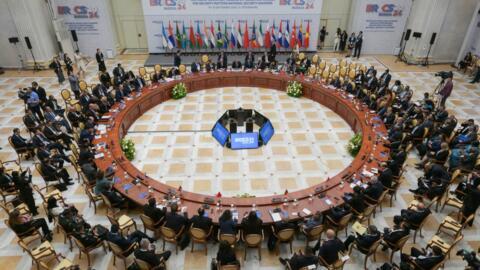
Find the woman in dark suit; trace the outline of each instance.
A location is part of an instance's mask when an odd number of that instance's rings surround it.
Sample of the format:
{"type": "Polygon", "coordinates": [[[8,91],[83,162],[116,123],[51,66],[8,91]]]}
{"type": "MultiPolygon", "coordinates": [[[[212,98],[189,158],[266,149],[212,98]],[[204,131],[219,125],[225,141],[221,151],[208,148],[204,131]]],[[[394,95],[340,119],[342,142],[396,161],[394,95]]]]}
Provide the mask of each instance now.
{"type": "Polygon", "coordinates": [[[12,230],[17,234],[22,234],[26,233],[33,228],[41,229],[43,234],[43,239],[50,241],[52,240],[52,233],[49,229],[47,223],[44,218],[34,219],[28,214],[20,214],[20,212],[17,208],[10,213],[8,223],[12,230]]]}
{"type": "Polygon", "coordinates": [[[242,224],[241,224],[244,235],[253,234],[262,234],[262,226],[263,222],[259,217],[258,219],[257,215],[255,211],[250,211],[247,217],[242,220],[242,224]]]}
{"type": "Polygon", "coordinates": [[[232,214],[230,210],[228,209],[223,212],[219,219],[219,226],[220,234],[236,234],[236,229],[237,221],[232,218],[232,214]]]}

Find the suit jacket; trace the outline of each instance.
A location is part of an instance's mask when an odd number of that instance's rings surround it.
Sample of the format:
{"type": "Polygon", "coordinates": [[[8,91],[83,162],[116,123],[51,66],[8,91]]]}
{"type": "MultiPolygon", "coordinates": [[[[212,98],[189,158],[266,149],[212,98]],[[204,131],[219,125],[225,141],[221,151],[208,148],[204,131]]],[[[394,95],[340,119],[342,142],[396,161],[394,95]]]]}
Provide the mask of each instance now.
{"type": "Polygon", "coordinates": [[[174,58],[174,65],[175,67],[179,67],[181,63],[181,57],[177,55],[175,55],[174,58]]]}
{"type": "Polygon", "coordinates": [[[37,147],[44,146],[48,146],[51,142],[46,136],[42,134],[38,135],[37,134],[32,137],[32,143],[37,147]]]}
{"type": "Polygon", "coordinates": [[[12,177],[6,173],[1,173],[0,176],[0,189],[5,190],[11,189],[14,185],[14,183],[12,177]]]}
{"type": "Polygon", "coordinates": [[[156,255],[153,251],[144,250],[140,249],[136,249],[138,250],[135,250],[134,254],[136,258],[144,261],[150,264],[150,266],[157,266],[161,263],[160,258],[160,257],[156,255]]]}
{"type": "Polygon", "coordinates": [[[37,156],[40,161],[46,160],[45,159],[50,157],[50,152],[42,148],[38,148],[37,152],[37,156]]]}
{"type": "Polygon", "coordinates": [[[474,188],[469,192],[465,195],[463,205],[463,213],[467,216],[471,214],[475,213],[480,204],[480,192],[478,189],[474,188]]]}
{"type": "Polygon", "coordinates": [[[363,194],[359,193],[360,194],[355,194],[353,195],[351,200],[347,202],[350,206],[358,212],[361,213],[363,212],[366,206],[365,205],[364,198],[363,194]]]}
{"type": "Polygon", "coordinates": [[[430,269],[434,267],[437,264],[444,259],[444,255],[439,255],[441,256],[433,256],[422,258],[416,258],[415,261],[418,266],[420,266],[420,269],[430,269]]]}
{"type": "Polygon", "coordinates": [[[276,232],[278,232],[285,229],[295,229],[296,225],[294,223],[288,222],[282,220],[280,221],[275,223],[274,226],[276,232]]]}
{"type": "Polygon", "coordinates": [[[244,235],[251,234],[261,234],[262,232],[262,226],[263,222],[261,219],[257,219],[256,223],[248,222],[248,218],[244,218],[241,225],[244,233],[244,235]]]}
{"type": "Polygon", "coordinates": [[[96,59],[97,63],[103,62],[104,61],[104,57],[102,52],[98,52],[100,53],[96,53],[96,59]]]}
{"type": "Polygon", "coordinates": [[[320,247],[319,252],[319,256],[320,256],[329,264],[331,264],[338,260],[338,252],[346,250],[345,249],[345,247],[343,243],[340,239],[336,238],[334,239],[325,241],[320,247]]]}
{"type": "Polygon", "coordinates": [[[164,79],[164,76],[162,72],[158,72],[160,73],[154,73],[152,77],[152,82],[155,83],[159,81],[164,79]]]}
{"type": "Polygon", "coordinates": [[[39,98],[42,103],[46,103],[47,101],[47,96],[46,92],[44,88],[39,86],[39,87],[35,89],[36,88],[32,88],[32,90],[36,92],[39,98]]]}
{"type": "Polygon", "coordinates": [[[160,220],[165,216],[165,211],[166,210],[155,207],[153,207],[147,204],[146,203],[143,207],[143,211],[145,215],[149,217],[156,223],[160,220]]]}
{"type": "Polygon", "coordinates": [[[311,265],[317,265],[318,261],[318,259],[316,256],[312,255],[308,256],[304,255],[299,255],[295,254],[289,261],[289,265],[290,264],[292,270],[298,270],[304,267],[311,265]]]}
{"type": "Polygon", "coordinates": [[[113,69],[113,74],[115,77],[119,77],[119,78],[123,79],[125,75],[125,72],[123,68],[118,66],[113,69]]]}
{"type": "Polygon", "coordinates": [[[107,235],[107,241],[111,242],[119,246],[122,250],[127,250],[134,242],[132,241],[128,241],[130,240],[117,233],[113,234],[115,233],[108,232],[107,235]]]}
{"type": "Polygon", "coordinates": [[[223,221],[219,221],[219,227],[220,233],[227,234],[236,234],[236,227],[237,223],[232,219],[232,220],[223,221]]]}
{"type": "Polygon", "coordinates": [[[417,211],[412,209],[408,209],[403,211],[402,216],[408,223],[417,225],[419,224],[431,213],[429,209],[425,209],[422,211],[417,211]]]}
{"type": "Polygon", "coordinates": [[[222,58],[220,54],[218,57],[218,62],[217,60],[218,65],[217,63],[218,68],[222,68],[226,69],[228,65],[228,62],[226,54],[224,54],[222,58]]]}
{"type": "Polygon", "coordinates": [[[44,129],[43,130],[44,135],[49,139],[54,141],[58,139],[59,134],[57,134],[59,131],[55,129],[55,128],[50,125],[45,125],[44,129]]]}
{"type": "Polygon", "coordinates": [[[57,178],[57,172],[56,174],[57,169],[53,166],[49,164],[42,162],[41,165],[41,170],[44,177],[46,178],[45,181],[55,181],[57,178]]]}
{"type": "Polygon", "coordinates": [[[385,168],[380,174],[378,177],[378,181],[382,183],[385,187],[391,188],[393,179],[393,173],[391,169],[389,168],[385,168]]]}
{"type": "Polygon", "coordinates": [[[373,234],[370,234],[366,233],[362,235],[358,235],[356,239],[357,244],[361,246],[362,248],[367,249],[371,247],[376,241],[380,239],[381,235],[378,231],[377,233],[373,234]]]}
{"type": "Polygon", "coordinates": [[[20,148],[29,146],[28,145],[28,141],[20,135],[14,134],[12,136],[12,142],[15,147],[16,148],[20,148]]]}
{"type": "Polygon", "coordinates": [[[447,149],[443,149],[445,150],[441,150],[437,152],[436,151],[435,158],[436,160],[441,161],[446,161],[448,157],[449,153],[449,150],[447,149]]]}
{"type": "Polygon", "coordinates": [[[407,229],[397,229],[399,230],[395,230],[389,231],[390,232],[384,234],[384,240],[389,242],[390,243],[396,243],[403,237],[409,235],[409,230],[407,229]]]}
{"type": "Polygon", "coordinates": [[[190,220],[190,222],[194,228],[198,228],[201,229],[207,233],[212,225],[213,225],[212,220],[211,218],[203,216],[195,215],[190,220]]]}
{"type": "Polygon", "coordinates": [[[107,90],[104,85],[98,84],[92,90],[92,94],[98,98],[99,99],[104,96],[107,96],[108,94],[107,90]]]}
{"type": "Polygon", "coordinates": [[[187,219],[182,215],[175,213],[170,212],[166,214],[166,218],[165,219],[166,221],[164,226],[168,227],[168,228],[172,229],[177,233],[179,232],[182,226],[186,226],[187,224],[187,219]]]}
{"type": "Polygon", "coordinates": [[[84,119],[82,115],[76,112],[71,111],[67,113],[67,117],[68,119],[74,127],[78,127],[79,123],[79,122],[84,121],[84,119]]]}
{"type": "Polygon", "coordinates": [[[194,61],[191,65],[191,71],[192,73],[196,73],[199,72],[200,68],[199,64],[195,62],[194,61]]]}
{"type": "Polygon", "coordinates": [[[37,127],[40,123],[38,119],[33,115],[26,115],[24,118],[24,122],[25,124],[28,128],[37,127]]]}
{"type": "Polygon", "coordinates": [[[378,181],[369,185],[369,186],[364,192],[364,194],[375,200],[379,199],[384,189],[382,182],[378,181]]]}

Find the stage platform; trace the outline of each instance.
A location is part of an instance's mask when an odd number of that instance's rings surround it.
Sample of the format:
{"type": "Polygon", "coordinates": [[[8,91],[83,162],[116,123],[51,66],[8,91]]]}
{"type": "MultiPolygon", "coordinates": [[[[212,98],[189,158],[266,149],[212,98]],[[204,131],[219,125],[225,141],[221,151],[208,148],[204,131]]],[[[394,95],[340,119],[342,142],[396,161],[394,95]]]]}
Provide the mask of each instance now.
{"type": "MultiPolygon", "coordinates": [[[[150,54],[146,60],[144,65],[147,67],[152,67],[156,64],[159,64],[163,66],[173,66],[173,57],[174,53],[165,53],[163,54],[150,54]]],[[[221,50],[217,50],[209,53],[203,52],[182,52],[181,57],[182,63],[189,67],[194,60],[199,61],[202,55],[207,54],[211,58],[213,62],[216,62],[218,56],[221,50]]],[[[243,65],[245,57],[247,53],[245,52],[230,52],[226,52],[228,59],[229,66],[234,60],[239,60],[243,65]]],[[[277,51],[277,55],[276,58],[279,63],[284,63],[288,57],[291,51],[277,51]]],[[[255,57],[255,61],[264,53],[260,51],[254,52],[252,51],[255,57]]],[[[316,52],[304,52],[307,57],[311,58],[316,52]]]]}

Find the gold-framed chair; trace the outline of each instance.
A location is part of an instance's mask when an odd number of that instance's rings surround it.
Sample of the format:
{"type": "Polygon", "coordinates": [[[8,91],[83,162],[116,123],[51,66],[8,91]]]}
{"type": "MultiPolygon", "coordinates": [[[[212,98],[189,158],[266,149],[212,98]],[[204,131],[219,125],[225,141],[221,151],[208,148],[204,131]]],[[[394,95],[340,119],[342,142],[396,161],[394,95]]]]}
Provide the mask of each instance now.
{"type": "Polygon", "coordinates": [[[245,251],[244,256],[244,260],[246,260],[247,252],[248,248],[257,248],[258,252],[259,260],[261,260],[261,246],[264,239],[264,238],[263,228],[261,234],[246,234],[245,236],[242,229],[241,234],[241,238],[244,243],[245,251]]]}
{"type": "Polygon", "coordinates": [[[15,232],[10,226],[8,219],[5,219],[4,221],[7,227],[11,229],[19,239],[18,242],[21,242],[28,246],[29,245],[33,242],[38,239],[42,239],[42,236],[40,232],[39,228],[32,227],[28,230],[20,234],[15,232]]]}
{"type": "Polygon", "coordinates": [[[321,60],[319,64],[319,71],[323,72],[325,70],[326,66],[326,62],[325,60],[321,60]]]}
{"type": "Polygon", "coordinates": [[[79,83],[79,88],[81,92],[87,92],[88,94],[89,90],[88,87],[89,89],[89,87],[87,83],[83,80],[80,80],[79,83]]]}
{"type": "Polygon", "coordinates": [[[187,70],[185,65],[184,64],[180,64],[179,67],[180,76],[181,75],[187,74],[186,73],[187,70]]]}
{"type": "Polygon", "coordinates": [[[354,69],[350,69],[348,72],[348,77],[352,80],[354,79],[356,75],[356,71],[354,69]]]}
{"type": "Polygon", "coordinates": [[[111,213],[106,215],[111,224],[114,225],[118,226],[120,234],[125,235],[132,227],[136,230],[137,230],[137,226],[135,221],[130,217],[126,215],[125,214],[118,217],[117,218],[116,214],[111,214],[111,213]]]}
{"type": "Polygon", "coordinates": [[[275,246],[276,254],[279,255],[279,251],[281,243],[285,243],[289,244],[290,249],[290,253],[293,253],[293,249],[292,245],[294,238],[295,234],[295,230],[290,228],[291,229],[284,229],[277,232],[276,233],[275,229],[273,225],[271,226],[272,232],[272,233],[277,239],[275,246]]]}
{"type": "Polygon", "coordinates": [[[175,244],[175,250],[177,255],[178,253],[178,240],[179,238],[182,234],[185,228],[185,227],[183,224],[182,226],[178,232],[177,234],[173,229],[172,229],[165,226],[161,226],[161,233],[163,240],[163,250],[165,250],[165,243],[168,242],[174,244],[175,244]]]}
{"type": "Polygon", "coordinates": [[[8,139],[8,141],[10,145],[15,151],[17,155],[17,159],[20,163],[23,156],[26,160],[26,156],[27,157],[31,155],[32,157],[35,155],[33,149],[30,149],[26,147],[16,147],[13,142],[12,137],[13,136],[9,136],[8,139]]]}
{"type": "Polygon", "coordinates": [[[431,239],[427,244],[427,248],[435,246],[439,247],[442,251],[445,256],[446,257],[450,258],[450,253],[453,248],[463,239],[463,236],[464,235],[460,234],[454,239],[453,243],[449,244],[444,240],[437,235],[434,235],[431,239]]]}
{"type": "Polygon", "coordinates": [[[94,194],[92,187],[87,187],[89,186],[85,185],[84,188],[86,194],[89,199],[89,206],[90,208],[93,203],[94,210],[94,214],[98,213],[97,212],[97,207],[96,202],[100,201],[104,201],[103,200],[102,196],[94,194]]]}
{"type": "Polygon", "coordinates": [[[308,71],[309,77],[314,78],[315,78],[317,72],[317,68],[316,67],[312,65],[312,67],[311,65],[308,71]]]}
{"type": "Polygon", "coordinates": [[[149,76],[145,67],[139,67],[139,76],[145,80],[145,81],[149,81],[150,80],[149,76]]]}
{"type": "Polygon", "coordinates": [[[356,211],[353,207],[351,208],[352,212],[354,212],[356,216],[356,218],[358,222],[363,224],[366,220],[368,227],[370,224],[371,217],[375,210],[376,205],[375,204],[369,205],[367,203],[367,207],[365,207],[364,211],[360,213],[356,211]]]}
{"type": "Polygon", "coordinates": [[[100,247],[103,247],[104,252],[107,253],[107,251],[103,241],[100,241],[95,245],[87,247],[82,244],[80,240],[78,240],[73,234],[72,237],[77,246],[79,250],[79,254],[78,256],[80,260],[81,258],[82,253],[84,253],[87,257],[88,267],[92,266],[91,265],[91,263],[90,252],[100,247]]]}
{"type": "Polygon", "coordinates": [[[66,107],[73,106],[76,104],[79,104],[79,101],[72,98],[72,94],[71,94],[70,90],[66,89],[62,89],[61,92],[62,99],[64,100],[65,104],[66,107]]]}
{"type": "Polygon", "coordinates": [[[301,231],[302,233],[305,237],[306,246],[308,246],[310,242],[318,240],[322,237],[321,236],[325,229],[325,226],[322,224],[315,226],[309,230],[305,230],[305,228],[301,227],[301,231]]]}
{"type": "Polygon", "coordinates": [[[193,223],[189,228],[189,233],[191,237],[191,252],[193,252],[194,248],[194,243],[200,243],[204,245],[205,256],[206,255],[208,251],[207,247],[208,239],[212,233],[213,229],[213,226],[211,226],[208,232],[207,232],[202,229],[193,227],[193,223]]]}
{"type": "Polygon", "coordinates": [[[113,264],[115,267],[116,263],[116,259],[117,257],[121,259],[122,260],[124,264],[124,268],[127,269],[127,259],[133,252],[137,247],[138,249],[138,243],[135,242],[130,245],[126,250],[124,250],[119,246],[112,242],[108,241],[107,240],[107,244],[110,250],[112,251],[113,255],[113,264]]]}
{"type": "Polygon", "coordinates": [[[218,241],[226,241],[229,245],[234,246],[238,241],[240,239],[239,234],[221,234],[219,229],[217,236],[218,241]]]}
{"type": "Polygon", "coordinates": [[[415,245],[416,241],[417,232],[421,238],[423,238],[422,231],[422,229],[424,225],[430,217],[431,215],[431,213],[429,213],[429,215],[424,218],[419,224],[414,224],[409,222],[409,224],[414,231],[414,235],[413,242],[415,245]]]}
{"type": "Polygon", "coordinates": [[[391,252],[389,261],[392,263],[393,257],[395,253],[395,252],[400,251],[401,254],[404,246],[410,237],[409,233],[408,235],[405,236],[399,239],[397,242],[393,243],[383,239],[384,243],[390,248],[391,252]]]}
{"type": "Polygon", "coordinates": [[[316,55],[313,55],[312,59],[311,63],[312,61],[312,65],[317,66],[319,61],[319,59],[320,59],[318,54],[314,54],[316,55]]]}
{"type": "Polygon", "coordinates": [[[57,201],[62,203],[65,204],[65,202],[61,192],[59,190],[55,188],[55,189],[47,193],[43,193],[43,191],[47,191],[47,186],[43,187],[44,188],[39,188],[38,185],[34,184],[33,185],[33,189],[39,194],[43,201],[44,202],[46,203],[50,197],[54,197],[57,201]]]}
{"type": "Polygon", "coordinates": [[[348,65],[347,60],[345,59],[341,59],[339,62],[339,66],[342,68],[346,68],[348,65]]]}
{"type": "Polygon", "coordinates": [[[47,178],[44,174],[42,170],[41,165],[40,163],[35,163],[34,165],[36,170],[42,178],[44,180],[45,184],[45,188],[47,191],[50,186],[54,187],[55,183],[56,184],[62,183],[61,182],[60,178],[57,177],[57,178],[51,181],[48,181],[46,180],[47,178]]]}
{"type": "Polygon", "coordinates": [[[153,270],[166,269],[165,267],[165,263],[162,256],[160,263],[160,265],[154,267],[152,266],[147,262],[137,258],[134,259],[134,261],[136,264],[140,269],[141,270],[153,270]]]}
{"type": "Polygon", "coordinates": [[[329,69],[328,69],[330,74],[334,74],[337,70],[337,65],[336,65],[332,63],[332,64],[329,65],[329,69]]]}
{"type": "Polygon", "coordinates": [[[162,68],[160,64],[155,64],[154,67],[154,72],[161,72],[162,68]]]}
{"type": "Polygon", "coordinates": [[[375,242],[367,249],[365,249],[359,245],[358,246],[355,242],[351,244],[351,249],[355,248],[356,249],[361,253],[365,255],[364,265],[364,269],[367,270],[368,270],[367,265],[368,258],[373,255],[373,260],[375,263],[376,259],[376,251],[382,240],[381,238],[375,242]]]}
{"type": "Polygon", "coordinates": [[[36,265],[37,270],[44,269],[52,269],[48,265],[51,261],[56,260],[60,263],[60,258],[61,254],[57,254],[55,250],[49,241],[45,241],[35,248],[31,249],[26,244],[21,241],[17,242],[22,249],[26,253],[31,257],[33,265],[36,265]]]}
{"type": "Polygon", "coordinates": [[[333,229],[334,230],[336,235],[338,234],[338,231],[345,230],[345,236],[347,236],[348,225],[353,215],[354,214],[350,213],[341,218],[338,222],[336,222],[327,215],[326,217],[327,219],[327,226],[333,229]]]}
{"type": "Polygon", "coordinates": [[[446,216],[442,222],[437,230],[436,235],[439,235],[441,232],[447,235],[451,236],[455,239],[459,236],[469,223],[474,219],[475,215],[476,214],[471,214],[471,215],[465,218],[461,214],[460,220],[464,219],[464,221],[460,222],[456,220],[449,216],[446,216]],[[453,231],[453,235],[449,233],[453,231]]]}
{"type": "Polygon", "coordinates": [[[158,239],[157,238],[161,235],[161,230],[160,225],[164,222],[164,218],[162,218],[156,223],[149,217],[144,214],[142,214],[141,213],[140,218],[143,224],[145,234],[148,229],[154,233],[154,238],[158,239]]]}
{"type": "Polygon", "coordinates": [[[345,256],[349,256],[351,254],[344,254],[340,252],[338,254],[339,259],[334,262],[335,263],[329,264],[327,263],[325,259],[321,256],[320,255],[318,256],[319,260],[319,265],[327,268],[327,270],[341,270],[345,267],[344,266],[348,260],[345,260],[341,259],[345,256]]]}

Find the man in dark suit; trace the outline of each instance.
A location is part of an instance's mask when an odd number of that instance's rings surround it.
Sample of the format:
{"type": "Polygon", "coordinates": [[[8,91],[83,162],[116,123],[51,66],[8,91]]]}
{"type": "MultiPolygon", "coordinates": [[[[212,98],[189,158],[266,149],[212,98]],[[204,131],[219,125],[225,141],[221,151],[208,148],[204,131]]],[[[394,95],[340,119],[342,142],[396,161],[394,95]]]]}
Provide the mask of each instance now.
{"type": "Polygon", "coordinates": [[[155,83],[160,82],[164,80],[164,75],[160,69],[159,71],[155,71],[155,72],[152,77],[152,83],[155,83]]]}
{"type": "Polygon", "coordinates": [[[228,62],[226,54],[225,55],[224,51],[221,51],[219,56],[218,57],[217,64],[217,68],[220,69],[227,69],[228,65],[228,62]]]}
{"type": "Polygon", "coordinates": [[[338,253],[346,250],[344,244],[340,239],[335,236],[335,231],[331,229],[326,230],[326,235],[327,239],[320,245],[320,240],[319,240],[314,248],[315,253],[317,249],[319,252],[318,256],[323,258],[322,259],[328,264],[332,264],[338,260],[338,253]]]}
{"type": "Polygon", "coordinates": [[[46,104],[47,100],[47,95],[45,90],[42,86],[41,88],[36,81],[33,81],[31,85],[32,85],[32,91],[36,92],[39,98],[41,103],[39,104],[43,107],[46,104]]]}
{"type": "Polygon", "coordinates": [[[29,151],[32,151],[33,154],[33,151],[34,147],[32,142],[22,137],[20,133],[20,129],[19,128],[15,128],[13,129],[12,142],[15,148],[23,148],[29,151]]]}
{"type": "Polygon", "coordinates": [[[169,251],[164,252],[160,254],[156,254],[155,251],[155,246],[150,244],[148,240],[143,238],[140,242],[140,248],[134,251],[135,258],[139,259],[148,263],[151,267],[156,267],[160,266],[163,262],[167,261],[171,254],[171,252],[169,251]]]}
{"type": "Polygon", "coordinates": [[[389,69],[386,69],[382,75],[380,77],[380,86],[383,86],[388,87],[389,85],[390,80],[391,82],[391,74],[389,73],[389,69]]]}
{"type": "Polygon", "coordinates": [[[158,225],[159,228],[161,224],[159,222],[165,215],[165,210],[166,208],[161,209],[156,207],[156,199],[153,197],[148,200],[148,204],[143,205],[143,211],[145,215],[152,219],[155,224],[159,224],[158,225]]]}
{"type": "Polygon", "coordinates": [[[426,218],[431,214],[431,211],[427,208],[425,206],[421,201],[416,207],[409,209],[402,209],[401,212],[401,218],[409,224],[414,226],[413,227],[417,226],[426,218]]]}
{"type": "MultiPolygon", "coordinates": [[[[390,244],[397,244],[398,241],[402,238],[408,235],[409,235],[410,229],[409,231],[408,225],[397,218],[397,221],[393,220],[395,224],[393,230],[389,228],[384,228],[384,232],[383,239],[386,242],[390,244]]],[[[387,250],[389,246],[382,243],[383,247],[382,250],[385,251],[387,250]]]]}
{"type": "Polygon", "coordinates": [[[177,213],[178,209],[178,205],[175,203],[170,206],[171,211],[165,215],[165,222],[164,226],[169,228],[173,230],[177,233],[179,233],[182,228],[187,226],[187,218],[183,215],[181,215],[177,213]]]}
{"type": "Polygon", "coordinates": [[[28,129],[30,132],[34,132],[35,129],[39,128],[41,124],[40,121],[30,109],[28,109],[24,118],[23,119],[25,125],[28,129]]]}
{"type": "Polygon", "coordinates": [[[363,41],[363,33],[364,32],[360,31],[356,38],[354,48],[354,52],[353,57],[357,57],[357,60],[359,57],[361,52],[363,41]]]}
{"type": "Polygon", "coordinates": [[[0,189],[3,191],[9,192],[11,191],[15,191],[15,184],[14,184],[12,176],[8,174],[5,170],[5,167],[1,166],[3,167],[0,167],[0,189]]]}
{"type": "Polygon", "coordinates": [[[39,128],[35,131],[35,135],[32,138],[32,142],[35,147],[39,147],[43,146],[50,150],[51,149],[57,149],[62,156],[65,156],[64,149],[64,147],[59,143],[50,141],[42,132],[39,128]]]}
{"type": "Polygon", "coordinates": [[[345,205],[343,206],[337,206],[330,209],[329,213],[327,213],[327,216],[333,220],[333,221],[338,223],[343,217],[351,213],[351,208],[349,205],[345,205]]]}
{"type": "Polygon", "coordinates": [[[364,194],[375,201],[378,200],[383,192],[384,188],[383,183],[377,180],[373,180],[375,181],[370,181],[367,185],[369,186],[365,189],[364,194]]]}
{"type": "Polygon", "coordinates": [[[440,248],[436,246],[431,247],[431,251],[425,252],[414,247],[411,248],[411,252],[410,256],[406,254],[402,253],[401,256],[401,270],[403,265],[408,265],[408,262],[412,261],[419,266],[419,269],[431,269],[443,260],[445,256],[440,248]]]}
{"type": "Polygon", "coordinates": [[[48,157],[47,159],[44,159],[41,163],[41,169],[42,173],[45,178],[44,180],[47,181],[54,181],[60,179],[67,185],[73,185],[72,179],[69,175],[67,170],[63,167],[55,166],[48,157]]]}
{"type": "Polygon", "coordinates": [[[197,73],[199,72],[201,68],[199,64],[197,62],[193,61],[191,65],[191,72],[193,73],[197,73]]]}
{"type": "Polygon", "coordinates": [[[207,216],[205,216],[205,209],[201,207],[197,209],[198,214],[193,216],[190,220],[190,222],[193,228],[195,228],[202,229],[205,233],[209,232],[213,224],[212,219],[207,216]]]}
{"type": "MultiPolygon", "coordinates": [[[[140,231],[137,230],[131,233],[126,237],[125,237],[119,233],[119,226],[115,224],[112,224],[111,227],[110,232],[107,233],[106,240],[115,244],[120,247],[123,251],[128,251],[126,250],[135,243],[141,244],[140,243],[140,241],[144,238],[148,239],[150,243],[154,243],[155,239],[150,237],[144,233],[140,231]]],[[[134,250],[135,249],[130,249],[127,255],[124,256],[127,256],[131,254],[134,250]]]]}
{"type": "Polygon", "coordinates": [[[181,51],[179,50],[177,50],[176,54],[174,56],[174,64],[173,62],[174,67],[178,67],[177,68],[181,65],[181,59],[180,54],[181,56],[181,51]]]}
{"type": "Polygon", "coordinates": [[[355,242],[357,246],[359,246],[363,249],[364,249],[368,250],[373,244],[381,238],[381,234],[374,225],[370,225],[365,233],[361,235],[357,234],[348,236],[346,240],[345,241],[345,247],[348,249],[351,243],[355,242]]]}
{"type": "Polygon", "coordinates": [[[384,187],[389,188],[393,187],[392,186],[393,178],[393,173],[390,168],[388,168],[386,163],[383,163],[381,164],[380,173],[378,177],[378,181],[382,183],[384,187]]]}
{"type": "Polygon", "coordinates": [[[116,81],[123,82],[125,79],[126,74],[125,71],[121,65],[121,63],[119,63],[116,65],[118,66],[113,69],[114,80],[116,81]]]}
{"type": "Polygon", "coordinates": [[[247,55],[245,57],[244,65],[245,69],[253,69],[254,67],[254,56],[252,52],[250,51],[248,51],[247,55]]]}
{"type": "Polygon", "coordinates": [[[98,48],[97,47],[96,56],[96,60],[98,64],[99,71],[106,71],[105,61],[104,60],[104,56],[100,49],[98,48]]]}
{"type": "Polygon", "coordinates": [[[351,193],[351,198],[346,200],[346,203],[357,212],[360,213],[362,213],[366,207],[364,200],[364,196],[362,192],[362,188],[358,186],[355,186],[353,189],[354,193],[352,195],[351,193]]]}
{"type": "MultiPolygon", "coordinates": [[[[467,193],[463,199],[463,206],[461,210],[463,215],[463,218],[462,223],[464,222],[466,218],[475,213],[480,205],[480,192],[479,188],[480,186],[474,187],[475,186],[471,186],[467,189],[467,193]]],[[[473,225],[473,220],[468,224],[471,226],[473,225]]]]}
{"type": "Polygon", "coordinates": [[[296,253],[289,259],[285,259],[280,257],[279,260],[283,265],[289,264],[290,265],[290,269],[294,270],[298,270],[304,267],[307,267],[311,265],[315,265],[316,266],[318,262],[318,258],[314,255],[312,248],[307,246],[305,249],[305,252],[302,253],[301,250],[298,254],[296,253]]]}
{"type": "Polygon", "coordinates": [[[104,96],[108,96],[108,91],[106,87],[102,84],[97,84],[92,90],[92,94],[99,99],[100,99],[104,96]]]}

